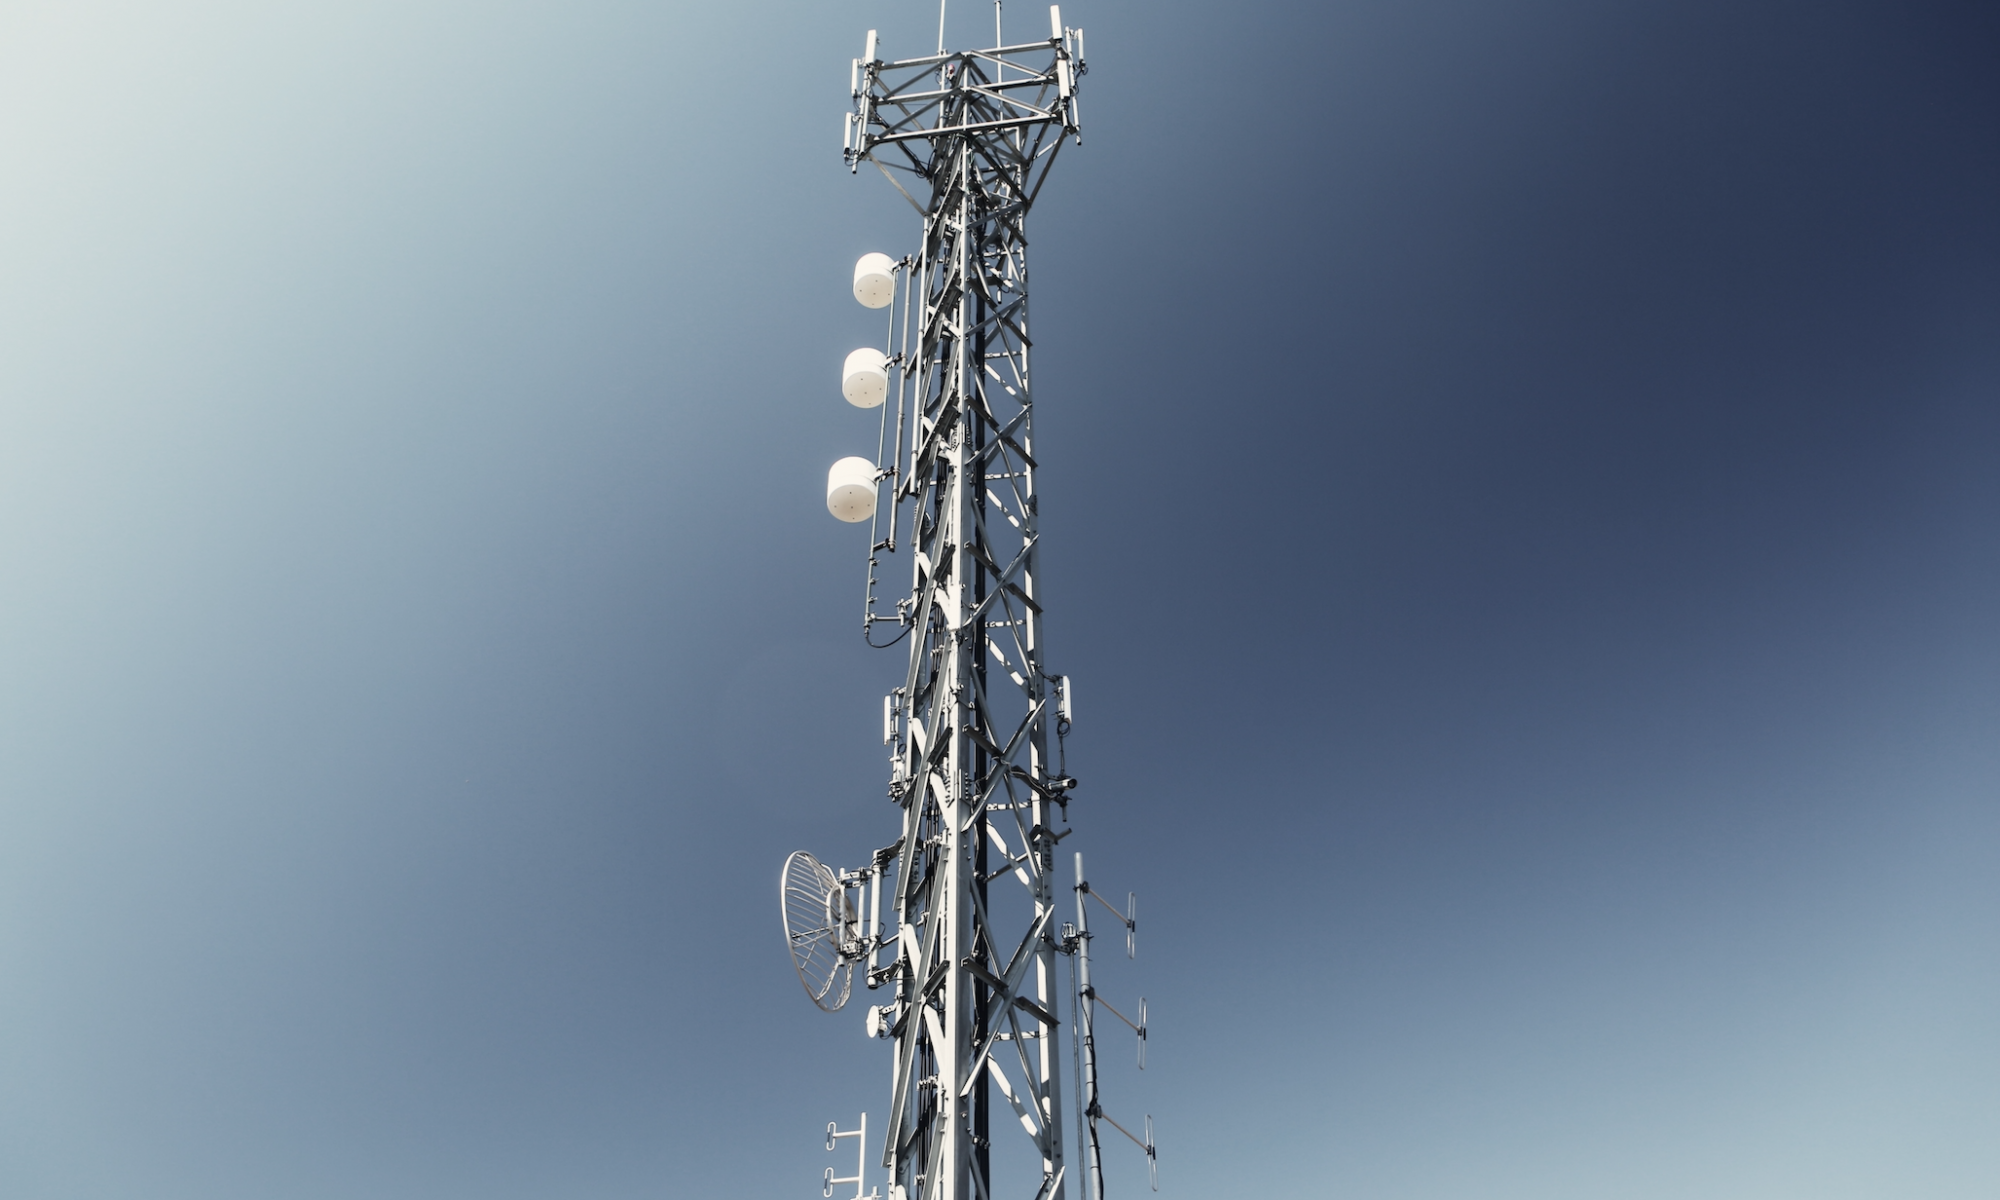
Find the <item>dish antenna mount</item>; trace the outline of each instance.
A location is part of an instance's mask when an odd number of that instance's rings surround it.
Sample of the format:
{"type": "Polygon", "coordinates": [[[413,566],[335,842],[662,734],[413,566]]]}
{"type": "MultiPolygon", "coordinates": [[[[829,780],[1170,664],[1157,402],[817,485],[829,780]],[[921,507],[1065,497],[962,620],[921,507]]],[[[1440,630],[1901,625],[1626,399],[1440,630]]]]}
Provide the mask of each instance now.
{"type": "Polygon", "coordinates": [[[853,964],[865,955],[868,948],[862,937],[860,914],[842,877],[807,851],[794,852],[786,861],[781,876],[782,915],[793,963],[806,992],[816,1005],[827,1012],[840,1011],[850,997],[853,964]]]}

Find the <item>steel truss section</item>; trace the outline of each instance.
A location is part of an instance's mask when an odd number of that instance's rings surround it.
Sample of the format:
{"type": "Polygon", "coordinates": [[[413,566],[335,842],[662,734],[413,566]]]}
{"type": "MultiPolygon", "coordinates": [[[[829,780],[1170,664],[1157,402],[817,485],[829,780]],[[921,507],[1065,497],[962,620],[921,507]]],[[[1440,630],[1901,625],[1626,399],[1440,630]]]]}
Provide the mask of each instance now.
{"type": "Polygon", "coordinates": [[[874,33],[856,67],[845,149],[850,168],[873,162],[923,214],[922,250],[903,264],[900,315],[895,433],[890,439],[886,406],[880,472],[890,494],[872,529],[866,629],[886,624],[910,639],[907,677],[890,701],[891,795],[902,808],[901,840],[877,862],[896,859],[894,962],[867,972],[870,988],[894,987],[894,1001],[871,1010],[870,1030],[895,1041],[891,1102],[882,1154],[893,1200],[1052,1200],[1066,1193],[1061,1087],[1055,852],[1071,783],[1051,761],[1049,733],[1063,683],[1043,672],[1025,220],[1066,135],[1076,136],[1081,33],[1064,29],[1055,11],[1047,41],[889,62],[876,59],[874,33]],[[1020,1180],[995,1178],[994,1093],[1026,1137],[1040,1171],[1020,1180]],[[911,588],[892,613],[876,611],[878,555],[899,549],[899,528],[911,559],[911,588]]]}

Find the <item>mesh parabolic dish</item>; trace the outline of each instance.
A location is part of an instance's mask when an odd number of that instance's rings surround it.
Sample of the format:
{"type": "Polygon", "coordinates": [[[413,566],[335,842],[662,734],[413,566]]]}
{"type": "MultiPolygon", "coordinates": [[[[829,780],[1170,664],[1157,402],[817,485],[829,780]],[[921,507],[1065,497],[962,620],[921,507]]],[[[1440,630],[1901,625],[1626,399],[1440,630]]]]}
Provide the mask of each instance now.
{"type": "Polygon", "coordinates": [[[801,982],[816,1005],[829,1012],[841,1010],[849,998],[853,960],[841,953],[842,947],[856,945],[859,933],[857,916],[837,875],[806,851],[794,852],[786,861],[781,877],[781,902],[788,945],[801,982]]]}

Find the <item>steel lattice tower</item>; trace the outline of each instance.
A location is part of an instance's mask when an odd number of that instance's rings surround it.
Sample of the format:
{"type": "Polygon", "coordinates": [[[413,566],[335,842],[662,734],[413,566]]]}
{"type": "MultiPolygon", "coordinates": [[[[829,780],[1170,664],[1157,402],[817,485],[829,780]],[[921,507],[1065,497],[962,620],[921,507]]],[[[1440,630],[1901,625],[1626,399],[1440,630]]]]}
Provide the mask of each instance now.
{"type": "Polygon", "coordinates": [[[895,908],[901,931],[892,972],[898,993],[885,1023],[896,1044],[884,1163],[893,1186],[915,1200],[968,1200],[995,1195],[991,1173],[992,1091],[998,1090],[1035,1143],[1043,1168],[1033,1197],[1062,1195],[1065,1171],[1058,1035],[1054,878],[1056,809],[1066,798],[1049,760],[1052,684],[1042,671],[1024,219],[1076,118],[1073,46],[1057,16],[1048,42],[888,63],[862,62],[849,158],[897,167],[928,193],[921,251],[908,273],[917,324],[903,372],[915,417],[891,478],[891,542],[896,512],[911,508],[912,587],[898,614],[909,630],[910,654],[892,755],[891,788],[904,813],[895,908]],[[1007,909],[1026,928],[1003,933],[994,885],[1025,890],[1007,909]]]}
{"type": "Polygon", "coordinates": [[[908,672],[885,704],[884,741],[890,748],[890,795],[901,811],[901,836],[861,871],[833,873],[801,853],[786,865],[788,931],[803,980],[822,1008],[845,1003],[849,971],[865,961],[865,983],[893,997],[868,1009],[868,1033],[894,1042],[891,1103],[881,1150],[891,1200],[1046,1200],[1065,1196],[1073,1174],[1065,1157],[1059,956],[1076,956],[1081,1038],[1069,1048],[1085,1083],[1078,1128],[1090,1148],[1086,1200],[1103,1194],[1094,1154],[1098,1121],[1085,928],[1062,921],[1056,907],[1056,843],[1067,834],[1068,775],[1051,755],[1051,734],[1067,730],[1068,681],[1044,672],[1025,220],[1066,137],[1080,140],[1076,93],[1083,39],[1052,10],[1047,40],[896,61],[877,59],[875,32],[854,68],[844,153],[851,170],[872,163],[923,216],[920,252],[897,263],[871,255],[856,272],[873,269],[871,307],[890,306],[891,354],[873,355],[878,390],[895,371],[893,403],[884,406],[878,461],[842,460],[861,472],[851,516],[829,502],[847,520],[873,518],[864,627],[874,645],[908,639],[908,672]],[[1008,1125],[1023,1129],[1040,1167],[1029,1179],[996,1179],[993,1143],[1008,1125]],[[881,555],[909,549],[911,590],[888,611],[877,608],[881,555]],[[895,920],[885,937],[884,900],[895,920]]]}

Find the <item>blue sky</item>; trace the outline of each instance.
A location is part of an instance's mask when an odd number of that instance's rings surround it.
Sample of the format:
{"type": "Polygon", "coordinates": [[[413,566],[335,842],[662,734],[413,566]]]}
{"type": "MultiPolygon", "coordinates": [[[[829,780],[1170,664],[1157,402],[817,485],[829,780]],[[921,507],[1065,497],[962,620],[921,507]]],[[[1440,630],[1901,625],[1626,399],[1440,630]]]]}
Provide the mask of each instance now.
{"type": "MultiPolygon", "coordinates": [[[[2000,1167],[2000,67],[2000,23],[1980,5],[1419,3],[1205,7],[1086,0],[1063,8],[1090,35],[1084,146],[1067,151],[1032,220],[1049,666],[1078,680],[1076,837],[1103,889],[1141,894],[1141,956],[1103,970],[1110,995],[1150,999],[1149,1069],[1109,1068],[1106,1106],[1156,1117],[1163,1194],[1450,1199],[1990,1197],[2000,1167]]],[[[873,425],[838,398],[837,364],[875,328],[846,292],[859,253],[910,249],[915,217],[884,183],[843,171],[834,132],[866,29],[894,56],[930,47],[936,10],[897,2],[686,6],[585,3],[8,4],[0,31],[0,1194],[25,1200],[817,1195],[824,1123],[882,1109],[889,1065],[858,1016],[813,1010],[786,963],[771,882],[791,849],[851,862],[888,838],[878,699],[903,668],[858,638],[863,538],[821,507],[825,465],[873,446],[873,425]]],[[[985,40],[991,9],[958,5],[951,41],[985,40]]],[[[1142,1164],[1112,1156],[1113,1188],[1143,1189],[1142,1164]]]]}

